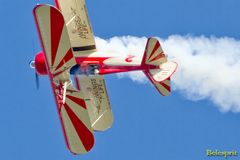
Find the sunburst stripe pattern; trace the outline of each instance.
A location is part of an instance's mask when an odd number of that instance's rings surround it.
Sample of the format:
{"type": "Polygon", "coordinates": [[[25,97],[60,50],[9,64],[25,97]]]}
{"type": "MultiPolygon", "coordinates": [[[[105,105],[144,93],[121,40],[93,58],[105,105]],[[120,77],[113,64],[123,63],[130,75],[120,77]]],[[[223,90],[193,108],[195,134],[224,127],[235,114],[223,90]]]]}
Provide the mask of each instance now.
{"type": "Polygon", "coordinates": [[[83,96],[80,91],[76,91],[73,87],[71,83],[68,85],[66,99],[65,104],[62,100],[63,96],[63,92],[62,83],[67,82],[71,82],[71,80],[67,69],[76,64],[76,61],[73,55],[70,42],[67,31],[62,14],[59,10],[51,6],[45,5],[41,5],[34,8],[34,13],[39,31],[45,56],[47,59],[50,79],[51,79],[55,97],[58,106],[59,114],[61,120],[68,146],[71,151],[76,154],[85,153],[89,151],[93,147],[94,143],[93,128],[92,130],[90,120],[86,106],[84,99],[83,101],[83,96]],[[61,82],[60,85],[55,82],[61,82]]]}
{"type": "MultiPolygon", "coordinates": [[[[70,118],[72,125],[73,123],[74,128],[78,135],[84,147],[81,148],[81,145],[78,145],[75,147],[70,146],[72,151],[76,153],[81,152],[83,152],[80,150],[86,150],[86,152],[90,151],[93,146],[94,142],[94,138],[93,135],[86,126],[80,119],[78,115],[72,110],[70,106],[67,105],[67,103],[65,103],[64,106],[65,109],[69,118],[70,118]]],[[[67,129],[67,135],[69,131],[67,129]]]]}
{"type": "Polygon", "coordinates": [[[170,82],[170,78],[167,79],[161,82],[155,82],[155,85],[160,93],[161,94],[164,96],[166,96],[170,94],[171,90],[170,82]]]}
{"type": "Polygon", "coordinates": [[[160,65],[162,63],[166,62],[167,60],[164,53],[158,40],[154,38],[149,38],[147,43],[146,50],[146,62],[144,63],[151,65],[160,65]]]}

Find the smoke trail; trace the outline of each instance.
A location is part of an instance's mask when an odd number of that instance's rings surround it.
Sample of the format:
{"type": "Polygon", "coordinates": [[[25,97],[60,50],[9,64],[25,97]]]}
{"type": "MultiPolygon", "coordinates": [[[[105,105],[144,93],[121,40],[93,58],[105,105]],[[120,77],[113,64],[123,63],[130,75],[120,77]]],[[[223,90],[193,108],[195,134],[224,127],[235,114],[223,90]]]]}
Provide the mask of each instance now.
{"type": "MultiPolygon", "coordinates": [[[[174,56],[174,60],[178,62],[179,67],[172,80],[175,90],[180,91],[186,97],[191,100],[198,101],[198,100],[209,99],[223,112],[229,111],[240,112],[240,83],[238,82],[240,77],[240,41],[235,39],[226,37],[220,38],[212,37],[208,38],[203,36],[199,37],[174,35],[164,39],[159,38],[163,49],[170,59],[174,56]]],[[[139,38],[139,37],[126,36],[124,37],[116,37],[106,40],[100,38],[96,38],[97,46],[100,51],[107,51],[112,53],[127,54],[143,54],[147,39],[146,37],[139,38]]],[[[148,81],[141,72],[135,72],[131,73],[123,74],[119,76],[129,76],[131,79],[140,83],[144,83],[148,81]]]]}

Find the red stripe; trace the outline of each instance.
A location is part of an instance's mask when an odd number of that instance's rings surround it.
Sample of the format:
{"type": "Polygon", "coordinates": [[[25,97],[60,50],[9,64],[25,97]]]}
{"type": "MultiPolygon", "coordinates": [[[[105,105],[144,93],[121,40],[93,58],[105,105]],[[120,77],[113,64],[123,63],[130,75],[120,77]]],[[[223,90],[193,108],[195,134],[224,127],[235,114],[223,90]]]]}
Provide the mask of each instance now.
{"type": "Polygon", "coordinates": [[[77,98],[69,95],[65,96],[68,98],[79,105],[85,109],[87,109],[85,102],[83,99],[77,98]]]}
{"type": "Polygon", "coordinates": [[[56,9],[57,7],[60,11],[60,6],[59,5],[58,0],[55,0],[56,9]]]}
{"type": "Polygon", "coordinates": [[[51,7],[50,11],[50,15],[51,21],[50,19],[51,27],[51,49],[52,53],[50,54],[52,54],[51,61],[52,65],[51,63],[52,67],[54,63],[56,57],[57,51],[59,44],[62,32],[64,24],[64,20],[62,16],[59,12],[59,11],[54,8],[51,7]]]}
{"type": "Polygon", "coordinates": [[[149,42],[150,39],[148,39],[145,49],[143,57],[141,64],[141,65],[145,65],[146,64],[147,50],[149,42]]]}
{"type": "Polygon", "coordinates": [[[80,85],[78,79],[78,77],[76,75],[74,76],[77,90],[80,90],[80,85]]]}
{"type": "Polygon", "coordinates": [[[55,77],[63,73],[65,70],[64,71],[60,71],[56,73],[53,74],[53,77],[55,77]]]}
{"type": "Polygon", "coordinates": [[[76,57],[76,61],[78,64],[85,63],[97,63],[101,65],[103,65],[103,62],[107,59],[112,57],[76,57]]]}
{"type": "Polygon", "coordinates": [[[150,60],[151,58],[155,52],[160,46],[160,43],[157,41],[155,46],[151,53],[150,57],[149,58],[150,60]]]}
{"type": "Polygon", "coordinates": [[[164,88],[170,92],[171,90],[170,86],[168,86],[168,85],[163,82],[165,81],[161,82],[160,81],[160,86],[161,84],[164,88]]]}
{"type": "Polygon", "coordinates": [[[75,90],[66,89],[68,90],[65,91],[74,93],[75,92],[79,92],[75,90]]]}
{"type": "Polygon", "coordinates": [[[70,48],[64,57],[60,62],[56,68],[55,71],[62,67],[62,66],[73,58],[73,54],[71,48],[70,48]]]}
{"type": "Polygon", "coordinates": [[[165,56],[162,51],[161,53],[151,60],[150,62],[152,62],[161,58],[164,58],[165,56]]]}
{"type": "Polygon", "coordinates": [[[86,151],[90,151],[94,144],[94,137],[93,135],[89,130],[84,124],[76,115],[65,102],[64,106],[69,117],[79,137],[83,145],[86,150],[86,151]]]}

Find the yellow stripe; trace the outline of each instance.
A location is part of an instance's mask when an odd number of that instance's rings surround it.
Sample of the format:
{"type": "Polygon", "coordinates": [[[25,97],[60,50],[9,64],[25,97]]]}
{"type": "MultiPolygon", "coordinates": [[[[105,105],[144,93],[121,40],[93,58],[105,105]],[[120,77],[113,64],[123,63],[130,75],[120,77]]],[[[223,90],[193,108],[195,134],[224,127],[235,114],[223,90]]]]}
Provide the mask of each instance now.
{"type": "Polygon", "coordinates": [[[170,81],[168,80],[164,80],[163,83],[169,86],[170,86],[170,81]]]}
{"type": "MultiPolygon", "coordinates": [[[[84,124],[92,133],[93,131],[93,130],[91,126],[90,119],[88,112],[88,111],[81,106],[71,100],[67,98],[66,97],[66,102],[71,109],[76,115],[84,124]]],[[[76,92],[79,94],[82,92],[76,92]]],[[[80,97],[79,95],[78,98],[80,97]]],[[[76,97],[75,95],[74,97],[76,97]]]]}
{"type": "Polygon", "coordinates": [[[51,66],[51,41],[50,21],[50,7],[48,6],[41,6],[36,9],[36,16],[39,27],[39,28],[42,38],[45,51],[45,53],[47,56],[47,58],[49,66],[51,66]]]}
{"type": "Polygon", "coordinates": [[[149,38],[147,49],[147,60],[149,60],[151,54],[157,42],[157,40],[152,38],[150,40],[149,38]]]}
{"type": "MultiPolygon", "coordinates": [[[[67,52],[71,47],[70,41],[69,38],[66,27],[64,26],[66,25],[64,25],[61,35],[57,51],[55,60],[54,65],[54,67],[57,67],[61,60],[63,59],[67,52]]],[[[62,68],[58,69],[61,70],[61,69],[62,68]]]]}
{"type": "Polygon", "coordinates": [[[165,96],[169,95],[170,93],[168,90],[159,83],[155,83],[155,84],[157,87],[160,93],[161,93],[165,96]]]}
{"type": "Polygon", "coordinates": [[[148,60],[150,61],[159,55],[162,54],[163,50],[162,51],[161,45],[154,53],[152,57],[150,57],[152,58],[148,60]]]}
{"type": "Polygon", "coordinates": [[[66,133],[67,138],[70,149],[73,153],[87,153],[87,152],[84,147],[74,127],[64,107],[62,107],[61,114],[63,122],[64,128],[64,129],[66,133]]]}

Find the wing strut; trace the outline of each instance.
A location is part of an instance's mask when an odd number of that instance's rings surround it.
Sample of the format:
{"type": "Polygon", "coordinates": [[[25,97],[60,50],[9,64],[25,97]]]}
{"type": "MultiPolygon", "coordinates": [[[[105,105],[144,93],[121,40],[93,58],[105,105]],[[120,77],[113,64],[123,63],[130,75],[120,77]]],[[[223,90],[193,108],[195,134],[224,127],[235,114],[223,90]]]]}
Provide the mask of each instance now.
{"type": "Polygon", "coordinates": [[[66,94],[67,88],[71,83],[70,81],[70,83],[66,81],[64,84],[63,89],[64,93],[63,91],[63,104],[65,104],[66,98],[66,94]]]}

